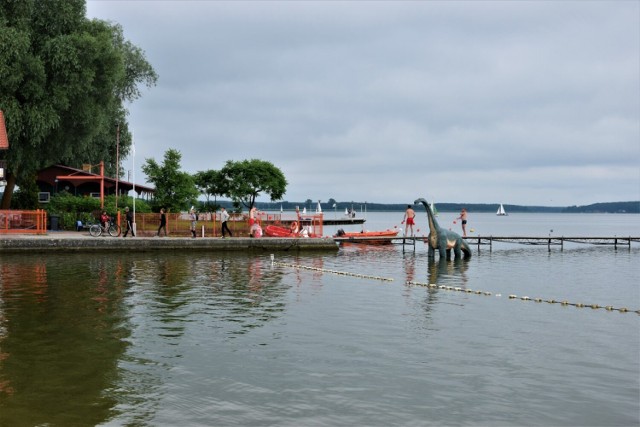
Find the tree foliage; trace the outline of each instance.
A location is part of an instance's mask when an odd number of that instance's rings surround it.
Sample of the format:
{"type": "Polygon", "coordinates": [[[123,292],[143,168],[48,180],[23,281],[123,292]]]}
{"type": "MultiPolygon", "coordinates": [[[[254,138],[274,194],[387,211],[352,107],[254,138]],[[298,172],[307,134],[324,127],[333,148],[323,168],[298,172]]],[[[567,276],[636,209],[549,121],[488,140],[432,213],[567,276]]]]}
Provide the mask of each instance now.
{"type": "Polygon", "coordinates": [[[152,87],[158,77],[141,50],[124,39],[122,28],[118,24],[86,19],[85,0],[11,0],[0,2],[0,108],[4,111],[10,147],[6,154],[8,184],[1,206],[8,209],[14,185],[24,186],[28,180],[32,180],[37,170],[58,163],[80,168],[81,163],[96,164],[104,160],[107,174],[115,177],[116,163],[116,125],[120,126],[121,134],[119,151],[123,159],[129,152],[131,141],[126,119],[128,112],[124,104],[138,98],[141,94],[138,87],[141,83],[152,87]]]}
{"type": "Polygon", "coordinates": [[[231,198],[235,202],[241,203],[250,210],[255,203],[256,198],[262,193],[268,194],[272,201],[281,200],[286,191],[287,181],[283,173],[271,163],[267,161],[253,159],[237,162],[231,161],[227,161],[224,167],[220,170],[220,174],[223,181],[222,187],[225,191],[224,195],[231,198]]]}
{"type": "Polygon", "coordinates": [[[196,187],[200,193],[204,195],[206,199],[206,204],[207,210],[212,210],[210,204],[210,197],[214,196],[214,203],[213,210],[216,210],[215,202],[217,196],[223,196],[226,192],[226,182],[222,177],[220,171],[214,170],[209,170],[205,171],[199,171],[193,176],[196,187]]]}
{"type": "Polygon", "coordinates": [[[147,180],[155,185],[156,190],[153,204],[154,210],[158,210],[163,207],[168,210],[175,212],[188,209],[192,205],[196,205],[198,193],[193,177],[189,174],[180,170],[181,153],[174,149],[170,149],[165,152],[163,164],[159,164],[153,159],[145,159],[145,163],[142,167],[142,171],[147,175],[147,180]]]}

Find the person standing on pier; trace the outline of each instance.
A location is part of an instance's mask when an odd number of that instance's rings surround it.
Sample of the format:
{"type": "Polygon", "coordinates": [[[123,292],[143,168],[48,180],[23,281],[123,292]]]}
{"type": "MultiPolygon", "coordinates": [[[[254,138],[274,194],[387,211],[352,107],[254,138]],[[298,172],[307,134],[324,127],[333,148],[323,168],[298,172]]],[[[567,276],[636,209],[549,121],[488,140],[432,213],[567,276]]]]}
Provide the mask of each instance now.
{"type": "Polygon", "coordinates": [[[221,207],[221,215],[220,213],[221,221],[221,228],[222,238],[225,238],[225,230],[227,231],[230,237],[232,237],[232,233],[228,227],[227,222],[230,216],[224,207],[221,207]]]}
{"type": "Polygon", "coordinates": [[[197,216],[195,210],[196,209],[192,206],[190,210],[190,218],[191,222],[190,226],[190,230],[192,234],[192,238],[196,238],[196,232],[197,216]]]}
{"type": "Polygon", "coordinates": [[[131,236],[135,238],[135,233],[133,227],[134,218],[132,212],[130,211],[128,205],[126,208],[125,206],[125,211],[126,229],[124,235],[123,233],[123,238],[127,236],[128,232],[131,231],[131,236]]]}
{"type": "Polygon", "coordinates": [[[404,235],[407,236],[407,234],[409,230],[410,227],[411,230],[411,234],[412,238],[414,236],[414,232],[413,227],[415,223],[414,220],[415,216],[415,212],[412,208],[411,205],[408,205],[404,215],[402,223],[404,224],[406,221],[406,226],[404,235]]]}
{"type": "Polygon", "coordinates": [[[250,227],[256,222],[257,216],[257,209],[254,205],[250,210],[249,215],[249,227],[250,227]]]}
{"type": "Polygon", "coordinates": [[[467,212],[465,208],[462,208],[460,215],[457,219],[456,217],[457,220],[461,220],[461,224],[463,235],[462,237],[467,237],[466,234],[467,214],[467,212]]]}

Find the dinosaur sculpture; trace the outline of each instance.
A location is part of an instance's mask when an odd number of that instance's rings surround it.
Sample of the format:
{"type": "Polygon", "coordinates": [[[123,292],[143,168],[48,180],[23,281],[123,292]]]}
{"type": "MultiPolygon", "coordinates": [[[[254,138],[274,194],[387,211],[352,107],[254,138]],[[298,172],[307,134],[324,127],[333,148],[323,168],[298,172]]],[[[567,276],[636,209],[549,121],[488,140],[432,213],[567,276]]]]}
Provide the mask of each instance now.
{"type": "Polygon", "coordinates": [[[428,236],[428,254],[429,258],[435,258],[435,249],[439,250],[440,259],[451,259],[451,250],[452,248],[456,259],[461,258],[463,252],[465,260],[470,258],[472,254],[469,246],[465,240],[458,234],[450,230],[440,227],[433,214],[430,209],[428,202],[422,198],[415,200],[414,204],[422,203],[425,207],[427,214],[430,232],[428,236]]]}

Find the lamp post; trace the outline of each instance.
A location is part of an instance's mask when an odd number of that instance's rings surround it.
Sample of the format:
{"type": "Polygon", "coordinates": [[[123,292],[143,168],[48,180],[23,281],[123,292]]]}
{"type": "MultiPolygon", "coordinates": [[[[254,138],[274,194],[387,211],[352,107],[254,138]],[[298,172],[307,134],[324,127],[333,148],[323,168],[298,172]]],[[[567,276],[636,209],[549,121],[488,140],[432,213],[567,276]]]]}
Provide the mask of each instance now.
{"type": "Polygon", "coordinates": [[[134,235],[135,235],[136,229],[136,202],[135,179],[135,141],[133,135],[133,130],[132,132],[132,172],[133,170],[132,175],[133,193],[134,191],[133,198],[133,222],[132,226],[134,235]]]}
{"type": "Polygon", "coordinates": [[[119,178],[119,144],[120,128],[119,124],[117,124],[116,135],[116,173],[115,180],[116,178],[115,189],[115,211],[118,212],[118,199],[119,193],[118,195],[119,188],[118,190],[119,178]]]}

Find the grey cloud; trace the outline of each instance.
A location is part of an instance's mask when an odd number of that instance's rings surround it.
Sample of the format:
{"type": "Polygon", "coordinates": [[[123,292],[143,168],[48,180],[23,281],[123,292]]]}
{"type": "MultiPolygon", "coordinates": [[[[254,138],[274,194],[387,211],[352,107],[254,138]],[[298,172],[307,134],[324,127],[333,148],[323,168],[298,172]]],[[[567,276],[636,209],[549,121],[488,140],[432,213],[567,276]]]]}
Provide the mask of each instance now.
{"type": "Polygon", "coordinates": [[[139,155],[159,159],[167,148],[177,148],[183,153],[183,166],[188,172],[221,167],[227,159],[263,158],[281,168],[290,182],[285,200],[325,199],[411,202],[425,188],[442,201],[536,204],[584,204],[596,201],[640,200],[639,60],[639,4],[629,2],[156,2],[88,2],[89,15],[121,22],[129,39],[144,49],[160,75],[159,85],[130,107],[139,155]]]}

